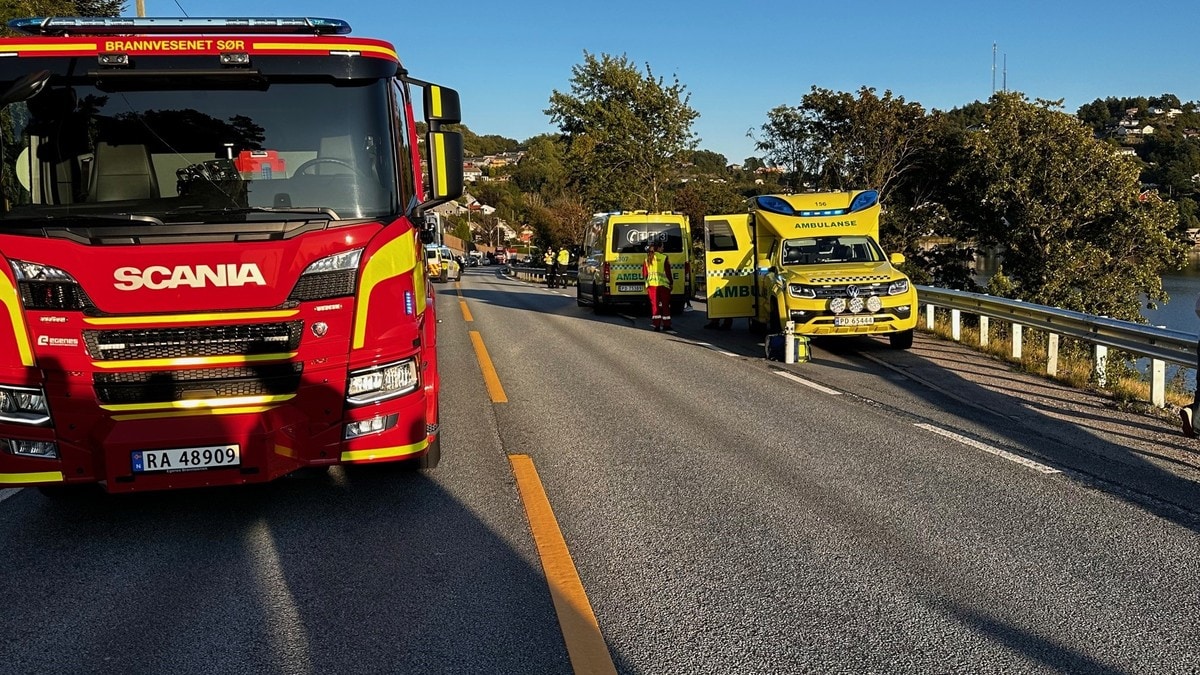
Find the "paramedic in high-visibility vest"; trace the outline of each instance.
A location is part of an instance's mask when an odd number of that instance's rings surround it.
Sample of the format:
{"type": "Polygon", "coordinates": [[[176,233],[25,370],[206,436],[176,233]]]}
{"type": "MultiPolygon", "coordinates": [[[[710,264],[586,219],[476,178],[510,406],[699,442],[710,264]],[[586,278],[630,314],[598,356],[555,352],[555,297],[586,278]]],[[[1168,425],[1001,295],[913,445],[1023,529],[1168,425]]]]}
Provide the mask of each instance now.
{"type": "Polygon", "coordinates": [[[672,274],[669,259],[662,251],[662,243],[654,239],[647,245],[647,253],[641,274],[645,280],[652,316],[652,326],[654,331],[671,331],[671,317],[670,313],[671,301],[670,296],[672,281],[672,274]]]}
{"type": "Polygon", "coordinates": [[[546,280],[548,288],[555,288],[557,265],[557,260],[554,252],[553,247],[548,247],[543,259],[546,269],[546,280]]]}
{"type": "Polygon", "coordinates": [[[559,250],[557,254],[557,264],[558,282],[564,289],[567,285],[567,270],[569,269],[570,253],[567,247],[563,246],[559,250]]]}

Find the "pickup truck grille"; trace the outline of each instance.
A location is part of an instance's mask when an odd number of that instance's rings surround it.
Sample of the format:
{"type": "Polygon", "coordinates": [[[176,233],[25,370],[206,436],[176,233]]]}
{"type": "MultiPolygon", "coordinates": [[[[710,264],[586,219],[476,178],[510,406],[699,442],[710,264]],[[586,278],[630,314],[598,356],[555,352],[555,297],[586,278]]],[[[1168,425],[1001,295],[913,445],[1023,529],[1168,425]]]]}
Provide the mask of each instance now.
{"type": "Polygon", "coordinates": [[[90,357],[104,361],[244,355],[295,351],[299,346],[303,325],[301,321],[263,324],[220,325],[174,328],[99,330],[86,330],[83,335],[90,357]]]}

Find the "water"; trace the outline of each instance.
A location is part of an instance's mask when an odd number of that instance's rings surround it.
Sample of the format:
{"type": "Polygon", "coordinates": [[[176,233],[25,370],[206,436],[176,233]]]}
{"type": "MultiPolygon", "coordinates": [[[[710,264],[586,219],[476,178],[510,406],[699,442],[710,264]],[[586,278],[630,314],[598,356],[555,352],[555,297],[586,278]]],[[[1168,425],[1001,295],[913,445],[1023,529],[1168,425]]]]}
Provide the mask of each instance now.
{"type": "Polygon", "coordinates": [[[1168,302],[1153,309],[1142,308],[1142,315],[1153,325],[1191,333],[1200,332],[1200,320],[1194,310],[1197,297],[1200,293],[1200,256],[1194,253],[1187,268],[1162,278],[1163,286],[1169,297],[1168,302]]]}

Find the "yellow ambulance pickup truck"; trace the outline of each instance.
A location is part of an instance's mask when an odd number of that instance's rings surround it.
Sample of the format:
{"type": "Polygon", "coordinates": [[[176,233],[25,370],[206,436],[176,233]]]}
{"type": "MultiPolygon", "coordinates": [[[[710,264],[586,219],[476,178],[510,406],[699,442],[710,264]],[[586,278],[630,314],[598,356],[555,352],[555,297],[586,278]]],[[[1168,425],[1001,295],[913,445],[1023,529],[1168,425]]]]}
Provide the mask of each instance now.
{"type": "Polygon", "coordinates": [[[888,335],[892,348],[910,349],[917,318],[917,298],[914,284],[895,267],[905,261],[901,253],[886,254],[878,243],[880,204],[877,190],[758,196],[752,199],[747,213],[705,217],[705,266],[708,319],[750,317],[752,325],[777,334],[791,320],[796,334],[806,336],[888,335]]]}

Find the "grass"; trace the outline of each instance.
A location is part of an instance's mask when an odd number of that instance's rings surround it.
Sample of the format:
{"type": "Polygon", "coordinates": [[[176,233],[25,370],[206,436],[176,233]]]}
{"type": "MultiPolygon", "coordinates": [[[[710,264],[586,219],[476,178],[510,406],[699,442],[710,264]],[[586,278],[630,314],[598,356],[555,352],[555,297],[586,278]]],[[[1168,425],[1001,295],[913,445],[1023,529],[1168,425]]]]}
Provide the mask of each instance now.
{"type": "MultiPolygon", "coordinates": [[[[965,316],[960,325],[960,343],[1005,362],[1021,371],[1055,381],[1075,389],[1090,391],[1110,398],[1117,404],[1149,412],[1173,416],[1175,408],[1190,405],[1194,396],[1187,386],[1189,369],[1180,368],[1174,377],[1167,380],[1165,392],[1167,410],[1158,409],[1150,403],[1151,385],[1147,378],[1135,369],[1131,363],[1113,350],[1109,352],[1110,366],[1107,373],[1105,386],[1100,387],[1094,372],[1090,344],[1060,338],[1057,373],[1052,376],[1047,373],[1047,355],[1048,333],[1025,327],[1022,332],[1022,356],[1019,360],[1012,357],[1011,327],[1006,321],[989,321],[988,344],[981,347],[979,325],[969,325],[965,316]]],[[[935,317],[933,330],[926,330],[922,321],[918,330],[946,340],[953,340],[951,322],[948,315],[938,312],[935,317]]]]}

